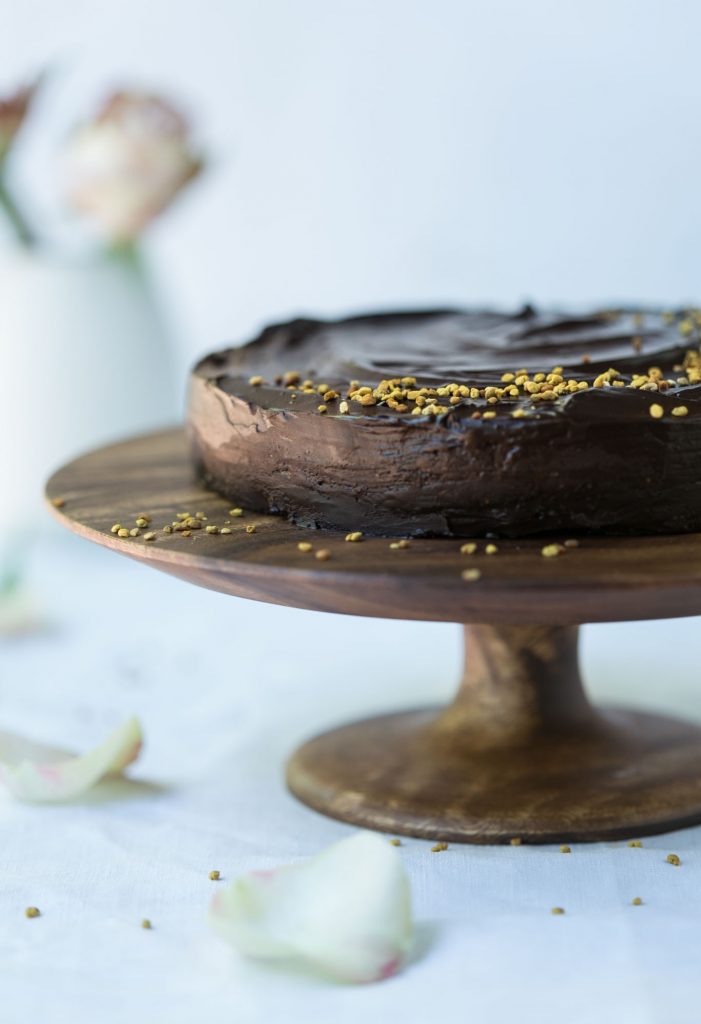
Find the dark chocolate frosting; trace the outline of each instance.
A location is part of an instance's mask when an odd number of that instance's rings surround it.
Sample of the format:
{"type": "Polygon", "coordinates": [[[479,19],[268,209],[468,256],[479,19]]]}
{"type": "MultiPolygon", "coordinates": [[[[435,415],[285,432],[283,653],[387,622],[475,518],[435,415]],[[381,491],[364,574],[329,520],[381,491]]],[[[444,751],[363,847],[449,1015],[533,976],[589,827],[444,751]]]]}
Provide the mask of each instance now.
{"type": "Polygon", "coordinates": [[[537,312],[528,306],[516,314],[454,310],[368,315],[339,321],[299,320],[268,328],[251,344],[207,357],[194,370],[189,422],[195,457],[205,479],[228,496],[260,510],[281,512],[305,524],[386,534],[523,534],[555,531],[676,532],[701,529],[701,387],[698,315],[694,312],[604,311],[577,317],[537,312]],[[370,390],[369,404],[359,404],[359,386],[370,390]]]}

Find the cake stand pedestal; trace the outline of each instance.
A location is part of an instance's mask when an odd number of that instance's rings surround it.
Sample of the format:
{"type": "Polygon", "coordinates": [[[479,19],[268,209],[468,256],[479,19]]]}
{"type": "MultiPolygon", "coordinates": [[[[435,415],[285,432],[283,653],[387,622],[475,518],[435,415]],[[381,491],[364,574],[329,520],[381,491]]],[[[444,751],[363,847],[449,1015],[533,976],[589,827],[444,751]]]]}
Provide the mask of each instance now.
{"type": "MultiPolygon", "coordinates": [[[[642,538],[586,538],[557,558],[542,558],[543,540],[498,541],[498,554],[462,555],[457,539],[414,540],[408,549],[392,549],[387,538],[347,544],[343,533],[305,530],[277,517],[252,514],[230,521],[231,535],[160,533],[181,512],[203,512],[209,525],[225,525],[230,503],[199,485],[193,476],[182,429],[139,438],[93,452],[60,469],[46,485],[51,509],[65,526],[93,541],[196,584],[236,596],[318,610],[360,615],[466,623],[466,664],[458,694],[450,707],[386,715],[344,726],[310,740],[292,756],[287,769],[288,786],[299,799],[322,813],[365,827],[426,838],[481,843],[595,840],[650,834],[701,822],[701,728],[656,714],[594,708],[587,700],[577,668],[578,623],[701,614],[701,535],[642,538]],[[158,540],[120,539],[109,531],[116,521],[131,526],[139,513],[149,514],[158,540]],[[302,539],[331,553],[326,561],[297,550],[302,539]],[[460,572],[469,566],[481,569],[478,580],[465,581],[460,572]]],[[[387,672],[393,671],[392,653],[387,654],[387,672]]]]}

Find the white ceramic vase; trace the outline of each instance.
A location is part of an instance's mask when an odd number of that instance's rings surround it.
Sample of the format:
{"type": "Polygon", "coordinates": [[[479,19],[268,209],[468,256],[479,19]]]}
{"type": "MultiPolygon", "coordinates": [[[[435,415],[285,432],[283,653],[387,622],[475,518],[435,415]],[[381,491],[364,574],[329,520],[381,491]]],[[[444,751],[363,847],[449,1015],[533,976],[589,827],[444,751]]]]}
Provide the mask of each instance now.
{"type": "Polygon", "coordinates": [[[4,526],[22,525],[33,528],[43,522],[42,494],[45,478],[61,463],[87,449],[142,431],[172,424],[181,417],[181,402],[175,380],[174,359],[164,325],[148,282],[136,262],[108,255],[80,261],[22,251],[0,256],[0,504],[4,526]]]}

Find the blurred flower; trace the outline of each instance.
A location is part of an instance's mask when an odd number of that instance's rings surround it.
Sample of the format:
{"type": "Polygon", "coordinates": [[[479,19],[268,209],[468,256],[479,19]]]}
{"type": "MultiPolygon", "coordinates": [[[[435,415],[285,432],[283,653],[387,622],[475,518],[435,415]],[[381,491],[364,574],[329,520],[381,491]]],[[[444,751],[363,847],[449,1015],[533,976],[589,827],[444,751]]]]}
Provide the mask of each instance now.
{"type": "Polygon", "coordinates": [[[5,98],[0,97],[0,165],[4,162],[14,139],[23,123],[40,83],[38,77],[34,82],[15,91],[15,93],[5,98]]]}
{"type": "Polygon", "coordinates": [[[69,140],[67,151],[68,197],[74,207],[94,219],[100,230],[114,244],[125,244],[134,241],[150,221],[169,205],[181,189],[200,172],[203,163],[191,146],[189,127],[183,116],[161,97],[143,93],[125,91],[112,94],[93,120],[76,131],[69,140]]]}
{"type": "Polygon", "coordinates": [[[138,719],[130,718],[98,746],[85,754],[77,756],[33,743],[13,735],[0,733],[0,781],[16,800],[34,802],[55,802],[73,799],[82,794],[103,778],[118,775],[139,756],[142,744],[142,733],[138,719]]]}
{"type": "Polygon", "coordinates": [[[397,972],[411,943],[412,929],[410,886],[398,851],[383,838],[364,832],[334,844],[306,862],[248,874],[214,895],[209,916],[214,928],[239,951],[249,956],[309,964],[341,981],[358,983],[380,981],[397,972]]]}

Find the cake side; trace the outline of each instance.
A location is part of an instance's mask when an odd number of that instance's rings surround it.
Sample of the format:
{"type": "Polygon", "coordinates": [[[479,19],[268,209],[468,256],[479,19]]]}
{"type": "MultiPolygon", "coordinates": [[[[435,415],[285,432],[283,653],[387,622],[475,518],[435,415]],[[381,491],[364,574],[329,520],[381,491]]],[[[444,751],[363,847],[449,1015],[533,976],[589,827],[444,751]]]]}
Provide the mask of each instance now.
{"type": "Polygon", "coordinates": [[[515,317],[449,311],[356,318],[340,322],[300,321],[267,329],[254,343],[205,358],[195,369],[191,383],[188,426],[194,457],[205,482],[245,508],[282,514],[303,525],[389,535],[421,536],[523,535],[554,532],[671,533],[701,530],[701,387],[698,360],[682,317],[667,323],[660,315],[600,314],[582,319],[543,317],[527,310],[515,317]]]}

